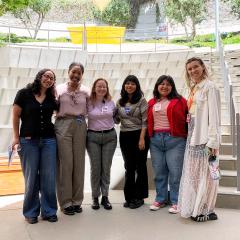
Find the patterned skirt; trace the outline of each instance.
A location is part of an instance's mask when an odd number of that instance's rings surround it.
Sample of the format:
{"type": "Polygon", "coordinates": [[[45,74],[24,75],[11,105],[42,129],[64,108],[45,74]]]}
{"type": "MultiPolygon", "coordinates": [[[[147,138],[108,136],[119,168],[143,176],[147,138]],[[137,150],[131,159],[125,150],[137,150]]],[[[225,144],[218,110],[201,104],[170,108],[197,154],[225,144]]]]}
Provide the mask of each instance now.
{"type": "Polygon", "coordinates": [[[205,215],[213,212],[215,206],[217,195],[217,190],[219,182],[218,180],[214,180],[210,177],[210,173],[209,169],[207,148],[205,144],[203,145],[190,146],[190,142],[192,135],[194,127],[194,118],[191,118],[190,122],[188,126],[188,135],[185,153],[184,157],[184,161],[179,193],[178,206],[181,216],[187,218],[192,216],[195,217],[202,214],[205,215]]]}

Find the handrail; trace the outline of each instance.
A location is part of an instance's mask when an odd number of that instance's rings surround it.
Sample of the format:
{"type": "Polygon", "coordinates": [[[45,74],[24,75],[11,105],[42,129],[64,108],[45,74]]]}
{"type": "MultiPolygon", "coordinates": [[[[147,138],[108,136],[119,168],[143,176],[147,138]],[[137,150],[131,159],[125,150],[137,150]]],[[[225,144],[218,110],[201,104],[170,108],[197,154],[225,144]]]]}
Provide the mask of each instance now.
{"type": "Polygon", "coordinates": [[[235,136],[236,140],[235,149],[235,153],[237,160],[236,164],[237,172],[237,191],[240,191],[240,146],[240,113],[234,96],[232,99],[232,100],[235,112],[234,111],[235,115],[235,129],[236,133],[235,136]]]}
{"type": "Polygon", "coordinates": [[[231,77],[229,74],[229,70],[228,65],[225,61],[225,56],[224,49],[222,44],[221,37],[220,39],[219,53],[221,68],[223,73],[224,85],[225,99],[229,106],[230,122],[231,129],[232,149],[232,156],[237,158],[236,159],[237,181],[237,191],[240,191],[240,113],[233,92],[233,87],[231,79],[231,77]]]}
{"type": "MultiPolygon", "coordinates": [[[[183,34],[172,34],[159,32],[155,29],[151,28],[147,29],[125,29],[125,37],[119,36],[114,37],[104,36],[104,37],[100,35],[96,37],[91,37],[85,29],[74,30],[60,29],[41,28],[38,32],[38,36],[44,37],[43,41],[38,41],[19,43],[15,43],[11,38],[11,33],[16,33],[23,36],[29,36],[29,31],[32,32],[36,29],[30,28],[26,29],[25,27],[10,25],[6,25],[0,24],[0,30],[8,35],[7,44],[16,46],[17,45],[21,45],[38,47],[57,48],[70,48],[84,50],[88,50],[91,52],[104,52],[108,53],[117,52],[121,53],[124,52],[130,53],[131,52],[154,52],[175,51],[180,49],[184,51],[185,47],[181,46],[177,47],[166,47],[165,43],[167,43],[169,39],[180,36],[183,36],[183,34]],[[82,36],[81,44],[75,44],[71,42],[70,33],[79,33],[79,36],[82,36]],[[109,40],[114,39],[119,43],[113,45],[109,44],[101,44],[97,41],[103,39],[109,40]],[[53,42],[52,39],[59,37],[65,37],[68,42],[53,42]],[[150,39],[152,42],[144,43],[146,47],[143,48],[140,41],[150,39]],[[95,39],[95,43],[91,44],[87,43],[87,39],[91,41],[95,39]],[[126,42],[125,39],[130,40],[134,40],[126,42]],[[134,47],[131,46],[135,43],[134,47]],[[160,38],[163,41],[159,41],[160,38]]],[[[190,50],[187,48],[186,46],[186,50],[190,50]]]]}

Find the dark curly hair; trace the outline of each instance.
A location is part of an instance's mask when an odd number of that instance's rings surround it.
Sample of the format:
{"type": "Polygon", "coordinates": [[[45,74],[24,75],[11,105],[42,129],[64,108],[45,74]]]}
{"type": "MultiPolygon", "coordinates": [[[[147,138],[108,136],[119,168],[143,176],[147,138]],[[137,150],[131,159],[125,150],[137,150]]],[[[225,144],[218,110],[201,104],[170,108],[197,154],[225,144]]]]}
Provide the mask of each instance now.
{"type": "Polygon", "coordinates": [[[165,80],[171,85],[172,89],[168,96],[166,97],[169,99],[177,98],[181,98],[181,95],[177,92],[176,87],[174,81],[172,77],[168,75],[161,75],[156,82],[154,87],[153,94],[154,98],[156,99],[160,99],[161,97],[161,96],[158,90],[158,86],[165,80]]]}
{"type": "Polygon", "coordinates": [[[55,73],[50,69],[49,69],[46,68],[41,70],[37,73],[33,82],[28,84],[26,87],[26,88],[31,90],[34,93],[32,94],[40,95],[41,85],[41,81],[42,77],[47,71],[51,71],[53,73],[54,79],[54,83],[51,87],[47,89],[46,94],[46,96],[51,98],[55,100],[56,96],[56,91],[55,87],[56,77],[55,73]]]}
{"type": "Polygon", "coordinates": [[[138,78],[134,75],[128,75],[125,79],[122,85],[121,94],[120,92],[121,98],[119,99],[119,103],[121,106],[125,106],[126,103],[129,102],[132,104],[134,104],[138,102],[144,95],[141,89],[140,84],[138,78]],[[136,84],[136,89],[131,98],[129,98],[127,91],[125,89],[125,84],[128,82],[132,82],[136,84]]]}

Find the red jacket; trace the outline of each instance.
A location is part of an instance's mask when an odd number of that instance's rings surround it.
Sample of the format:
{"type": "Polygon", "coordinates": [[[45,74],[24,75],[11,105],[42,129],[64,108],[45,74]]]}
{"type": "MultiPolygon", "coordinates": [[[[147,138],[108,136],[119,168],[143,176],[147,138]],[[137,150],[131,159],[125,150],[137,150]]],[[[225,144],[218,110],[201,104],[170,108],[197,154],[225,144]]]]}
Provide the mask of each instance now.
{"type": "MultiPolygon", "coordinates": [[[[181,97],[180,99],[177,98],[171,99],[167,109],[167,115],[171,131],[171,135],[177,137],[187,137],[187,126],[186,119],[188,111],[187,102],[185,98],[181,97]]],[[[148,105],[148,132],[150,137],[152,137],[153,133],[154,122],[153,115],[153,108],[154,104],[158,101],[154,98],[153,98],[149,100],[148,105]]]]}

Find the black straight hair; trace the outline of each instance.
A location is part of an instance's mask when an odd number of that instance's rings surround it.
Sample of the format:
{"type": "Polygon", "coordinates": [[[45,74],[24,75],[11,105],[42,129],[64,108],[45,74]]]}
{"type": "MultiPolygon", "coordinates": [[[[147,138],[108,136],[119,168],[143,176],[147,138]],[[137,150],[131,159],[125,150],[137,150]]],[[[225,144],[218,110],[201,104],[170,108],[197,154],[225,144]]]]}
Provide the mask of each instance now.
{"type": "Polygon", "coordinates": [[[126,103],[129,102],[132,104],[136,104],[144,95],[141,89],[140,84],[138,78],[134,75],[128,75],[125,79],[122,85],[121,94],[120,92],[121,97],[119,101],[120,106],[125,106],[126,103]],[[131,98],[129,98],[129,96],[126,90],[125,89],[125,84],[128,82],[132,82],[136,84],[136,89],[131,98]]]}
{"type": "Polygon", "coordinates": [[[167,97],[169,100],[175,98],[181,98],[182,96],[177,92],[176,88],[175,83],[172,77],[168,75],[161,75],[156,82],[155,85],[153,92],[153,95],[155,99],[160,99],[161,97],[161,96],[158,90],[158,86],[165,80],[171,85],[172,89],[168,96],[167,97]]]}
{"type": "Polygon", "coordinates": [[[69,66],[68,72],[71,71],[72,68],[76,66],[79,66],[81,69],[83,75],[84,71],[84,67],[83,64],[76,62],[72,62],[69,66]]]}

